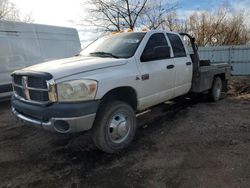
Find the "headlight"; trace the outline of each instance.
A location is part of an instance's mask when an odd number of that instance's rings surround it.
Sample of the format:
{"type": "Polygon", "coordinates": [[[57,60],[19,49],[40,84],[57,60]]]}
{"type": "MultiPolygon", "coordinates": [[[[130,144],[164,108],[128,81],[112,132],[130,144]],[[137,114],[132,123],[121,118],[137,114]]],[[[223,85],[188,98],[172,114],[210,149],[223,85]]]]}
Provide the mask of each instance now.
{"type": "Polygon", "coordinates": [[[97,81],[91,80],[75,80],[71,81],[59,83],[57,85],[58,101],[61,102],[79,101],[90,100],[94,99],[97,89],[97,81]]]}

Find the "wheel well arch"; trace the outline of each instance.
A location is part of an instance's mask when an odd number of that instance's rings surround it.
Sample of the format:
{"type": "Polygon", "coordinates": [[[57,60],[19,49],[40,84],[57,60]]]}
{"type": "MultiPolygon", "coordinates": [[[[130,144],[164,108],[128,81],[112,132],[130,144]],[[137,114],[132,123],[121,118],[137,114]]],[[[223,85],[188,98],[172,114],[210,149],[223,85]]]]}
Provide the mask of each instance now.
{"type": "Polygon", "coordinates": [[[220,73],[222,74],[217,74],[213,77],[215,78],[216,77],[220,77],[223,82],[225,79],[225,73],[220,73]]]}
{"type": "Polygon", "coordinates": [[[101,103],[113,100],[119,100],[127,103],[135,110],[137,110],[138,101],[137,100],[137,95],[136,90],[132,87],[128,86],[125,86],[121,87],[115,88],[107,92],[101,99],[101,103]]]}

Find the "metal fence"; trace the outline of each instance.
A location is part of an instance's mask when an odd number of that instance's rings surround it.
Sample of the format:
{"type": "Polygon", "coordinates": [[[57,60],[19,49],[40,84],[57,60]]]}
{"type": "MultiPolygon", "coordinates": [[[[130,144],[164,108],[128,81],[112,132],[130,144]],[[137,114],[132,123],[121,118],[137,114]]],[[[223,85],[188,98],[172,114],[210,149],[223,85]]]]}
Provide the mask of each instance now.
{"type": "Polygon", "coordinates": [[[233,68],[232,73],[234,75],[250,75],[250,45],[241,45],[237,46],[228,46],[208,47],[199,47],[198,53],[199,52],[200,59],[210,59],[212,63],[222,63],[226,62],[230,63],[233,68]]]}

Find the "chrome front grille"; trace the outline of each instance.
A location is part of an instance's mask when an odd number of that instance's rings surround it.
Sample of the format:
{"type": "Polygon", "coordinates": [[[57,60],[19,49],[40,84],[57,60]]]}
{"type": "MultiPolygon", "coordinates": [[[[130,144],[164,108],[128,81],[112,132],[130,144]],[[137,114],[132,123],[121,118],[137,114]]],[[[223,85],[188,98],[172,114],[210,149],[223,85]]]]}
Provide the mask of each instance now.
{"type": "Polygon", "coordinates": [[[19,98],[28,102],[38,103],[43,104],[48,103],[50,102],[49,97],[49,91],[50,89],[47,83],[47,80],[40,76],[33,76],[35,75],[29,76],[25,75],[13,74],[13,88],[15,96],[19,98]]]}

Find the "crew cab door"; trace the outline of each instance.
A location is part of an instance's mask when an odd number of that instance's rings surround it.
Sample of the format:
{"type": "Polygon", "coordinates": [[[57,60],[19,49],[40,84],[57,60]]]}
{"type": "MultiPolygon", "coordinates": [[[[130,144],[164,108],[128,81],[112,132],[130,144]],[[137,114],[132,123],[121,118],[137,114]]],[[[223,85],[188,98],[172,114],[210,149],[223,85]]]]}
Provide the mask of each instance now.
{"type": "Polygon", "coordinates": [[[145,45],[141,44],[142,47],[140,56],[137,61],[138,68],[140,73],[139,77],[138,88],[139,108],[142,109],[158,104],[167,100],[173,97],[174,93],[174,89],[175,69],[174,60],[171,58],[172,52],[167,39],[165,33],[154,33],[148,37],[145,43],[145,37],[144,40],[144,44],[145,45]]]}
{"type": "Polygon", "coordinates": [[[187,93],[191,89],[192,75],[193,68],[192,66],[192,62],[190,56],[187,55],[187,49],[185,49],[183,42],[178,34],[172,33],[167,33],[167,36],[169,40],[173,50],[175,66],[176,70],[175,83],[175,87],[174,96],[176,97],[187,93]]]}

